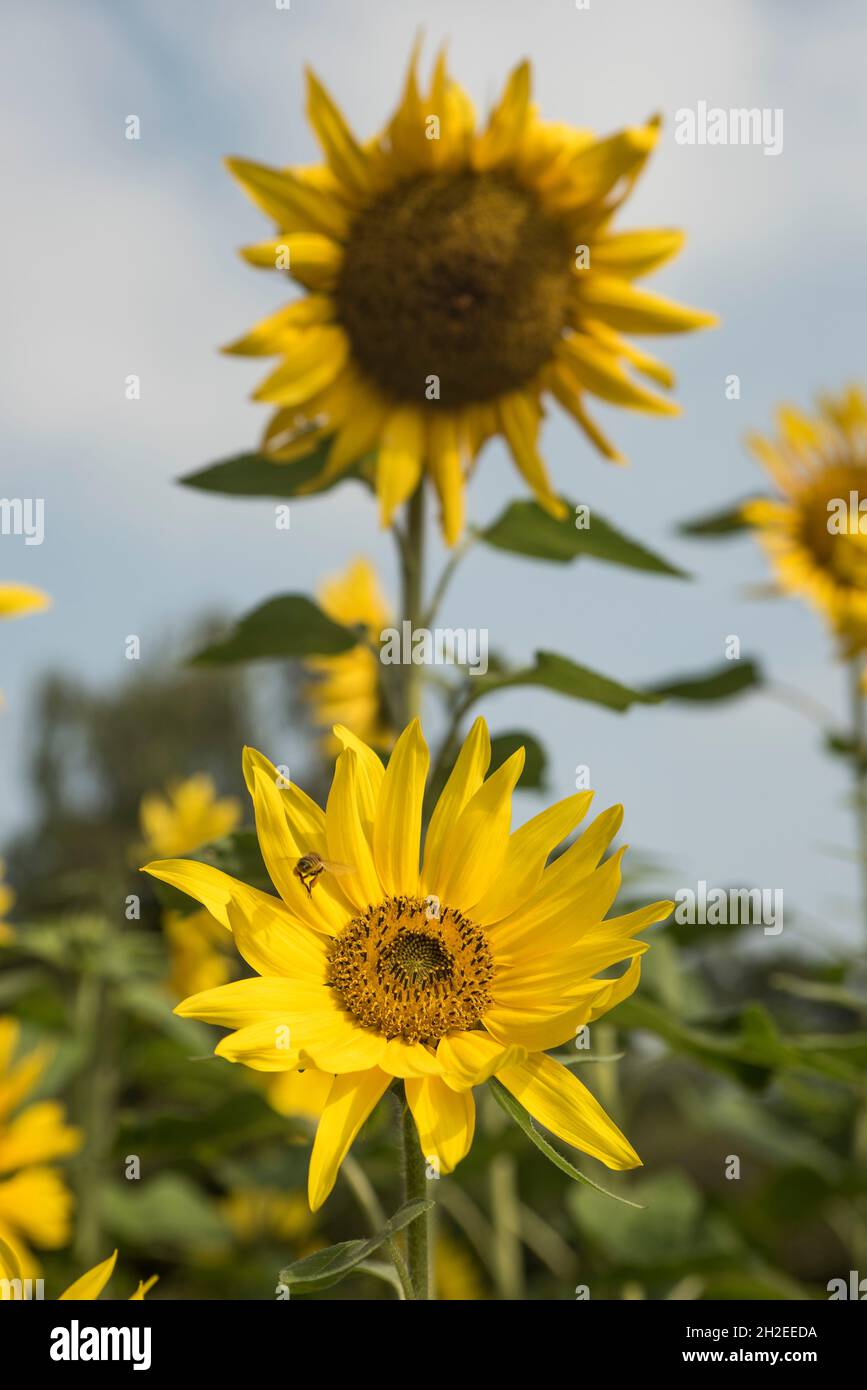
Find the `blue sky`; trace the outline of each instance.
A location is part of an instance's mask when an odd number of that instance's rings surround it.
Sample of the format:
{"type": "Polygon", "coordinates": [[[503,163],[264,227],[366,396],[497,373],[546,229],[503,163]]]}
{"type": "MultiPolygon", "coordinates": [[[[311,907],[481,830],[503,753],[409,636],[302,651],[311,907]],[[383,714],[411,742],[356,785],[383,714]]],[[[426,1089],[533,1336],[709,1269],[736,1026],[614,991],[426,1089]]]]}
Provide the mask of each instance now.
{"type": "MultiPolygon", "coordinates": [[[[480,551],[469,558],[443,610],[444,624],[488,628],[492,645],[517,661],[547,647],[629,682],[718,665],[730,633],[775,676],[844,715],[844,678],[818,621],[794,602],[748,600],[743,590],[768,576],[750,540],[697,544],[673,537],[674,524],[764,486],[741,441],[746,430],[765,427],[779,399],[808,403],[814,393],[865,376],[867,192],[862,181],[867,10],[845,0],[826,7],[740,0],[713,7],[683,0],[594,0],[585,12],[568,0],[420,4],[412,0],[293,0],[288,12],[265,0],[142,0],[68,5],[48,0],[9,19],[0,92],[8,201],[0,266],[6,315],[0,379],[5,430],[2,494],[47,499],[45,544],[0,537],[0,578],[36,583],[55,596],[51,613],[3,628],[0,669],[7,705],[0,730],[0,837],[28,815],[23,774],[32,684],[51,665],[102,683],[124,675],[123,638],[137,632],[148,646],[206,606],[240,613],[277,592],[306,589],[362,551],[374,555],[393,594],[395,569],[371,502],[352,485],[293,509],[291,532],[275,532],[271,504],[207,498],[172,486],[178,474],[256,443],[264,413],[247,399],[261,366],[219,356],[215,349],[283,300],[279,281],[243,265],[234,251],[266,228],[219,163],[227,152],[285,165],[317,157],[303,118],[303,65],[311,62],[364,136],[376,129],[395,102],[413,36],[424,29],[427,59],[446,37],[454,72],[484,109],[520,56],[533,59],[536,97],[546,117],[607,131],[663,111],[666,133],[619,225],[683,225],[688,247],[652,287],[720,313],[722,329],[659,344],[678,373],[679,420],[596,412],[632,460],[622,471],[600,461],[569,423],[552,412],[543,441],[557,485],[690,569],[688,584],[592,564],[564,569],[480,551]],[[698,103],[784,109],[784,149],[776,159],[753,147],[681,147],[674,140],[674,112],[698,103]],[[141,375],[141,401],[123,398],[128,373],[141,375]],[[142,140],[124,140],[125,117],[140,116],[142,140]],[[725,399],[727,374],[740,375],[741,400],[725,399]]],[[[601,805],[624,800],[629,843],[672,863],[672,886],[708,882],[785,889],[787,922],[802,911],[805,935],[835,944],[853,930],[856,885],[844,768],[823,757],[817,733],[803,716],[763,695],[698,713],[677,705],[619,716],[536,692],[509,692],[483,707],[494,726],[535,728],[548,742],[552,794],[571,792],[575,765],[587,762],[601,805]]],[[[469,495],[473,520],[491,519],[521,487],[499,445],[486,452],[469,495]]],[[[528,795],[517,804],[522,820],[536,808],[528,795]]]]}

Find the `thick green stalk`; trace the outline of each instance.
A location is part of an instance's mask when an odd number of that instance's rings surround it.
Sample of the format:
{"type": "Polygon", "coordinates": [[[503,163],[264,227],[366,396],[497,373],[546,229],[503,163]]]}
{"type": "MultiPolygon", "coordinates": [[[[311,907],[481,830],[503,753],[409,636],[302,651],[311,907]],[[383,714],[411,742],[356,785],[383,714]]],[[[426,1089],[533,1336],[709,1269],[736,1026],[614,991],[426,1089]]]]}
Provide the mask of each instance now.
{"type": "MultiPolygon", "coordinates": [[[[406,1228],[408,1265],[410,1278],[416,1300],[426,1300],[430,1298],[429,1244],[430,1212],[425,1212],[406,1228]]],[[[428,1186],[425,1157],[422,1152],[416,1126],[410,1108],[405,1106],[402,1123],[405,1191],[405,1200],[409,1202],[426,1199],[428,1186]]]]}
{"type": "MultiPolygon", "coordinates": [[[[402,565],[402,616],[411,623],[413,631],[424,624],[424,569],[425,507],[423,486],[419,486],[407,505],[405,530],[402,539],[401,555],[402,565]]],[[[423,674],[421,667],[409,662],[402,670],[404,724],[421,715],[423,674]]]]}

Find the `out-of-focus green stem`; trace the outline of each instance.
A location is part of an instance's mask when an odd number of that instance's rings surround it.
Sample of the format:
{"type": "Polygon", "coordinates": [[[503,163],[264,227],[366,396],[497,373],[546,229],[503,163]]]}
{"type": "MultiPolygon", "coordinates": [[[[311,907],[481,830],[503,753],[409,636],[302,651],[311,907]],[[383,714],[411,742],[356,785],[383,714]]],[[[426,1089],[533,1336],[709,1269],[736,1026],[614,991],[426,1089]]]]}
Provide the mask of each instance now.
{"type": "Polygon", "coordinates": [[[489,1179],[492,1217],[495,1235],[494,1268],[498,1294],[501,1299],[516,1301],[524,1298],[524,1279],[520,1231],[521,1221],[516,1162],[512,1154],[500,1153],[492,1160],[489,1179]]]}
{"type": "MultiPolygon", "coordinates": [[[[402,589],[402,617],[410,622],[413,630],[424,625],[423,601],[424,589],[425,508],[423,486],[419,486],[407,505],[405,529],[401,545],[402,589]]],[[[404,724],[421,715],[422,695],[422,668],[411,662],[403,668],[404,724]]]]}
{"type": "Polygon", "coordinates": [[[75,1246],[76,1259],[86,1268],[105,1256],[101,1212],[101,1199],[115,1134],[118,1079],[116,1065],[116,1017],[108,997],[105,981],[89,971],[79,978],[75,1008],[75,1037],[87,1045],[88,1055],[77,1081],[77,1117],[84,1131],[85,1143],[76,1167],[77,1204],[75,1246]]]}
{"type": "MultiPolygon", "coordinates": [[[[867,934],[867,710],[862,682],[865,669],[863,659],[856,655],[850,662],[849,668],[855,798],[858,855],[861,890],[861,912],[863,929],[867,934]]],[[[862,1100],[857,1102],[853,1121],[852,1154],[855,1165],[861,1167],[867,1160],[867,1107],[862,1100]]],[[[867,1206],[862,1199],[856,1202],[861,1221],[853,1228],[852,1237],[853,1258],[858,1268],[867,1258],[867,1237],[864,1232],[867,1225],[867,1206]]]]}

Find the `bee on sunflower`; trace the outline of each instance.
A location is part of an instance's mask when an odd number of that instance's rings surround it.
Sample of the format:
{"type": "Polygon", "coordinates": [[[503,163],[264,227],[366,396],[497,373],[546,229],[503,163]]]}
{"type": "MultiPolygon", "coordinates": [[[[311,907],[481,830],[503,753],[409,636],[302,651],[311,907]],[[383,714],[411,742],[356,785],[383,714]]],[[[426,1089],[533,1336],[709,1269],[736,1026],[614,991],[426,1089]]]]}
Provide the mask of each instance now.
{"type": "Polygon", "coordinates": [[[670,914],[670,902],[657,902],[622,916],[607,918],[619,886],[622,850],[603,859],[622,819],[622,807],[605,811],[558,858],[550,858],[588,812],[592,792],[570,795],[511,834],[511,798],[524,764],[521,749],[488,777],[492,743],[482,718],[473,724],[433,812],[419,863],[423,800],[429,757],[419,723],[414,719],[397,741],[387,764],[342,725],[333,731],[342,748],[324,812],[295,785],[286,786],[266,757],[248,748],[243,759],[262,853],[278,897],[254,889],[210,866],[182,859],[150,863],[144,870],[195,898],[233,932],[236,948],[257,975],[182,1000],[175,1012],[230,1029],[216,1047],[216,1055],[266,1073],[313,1072],[324,1077],[327,1090],[310,1158],[308,1197],[314,1211],[326,1200],[352,1142],[380,1098],[395,1082],[402,1083],[422,1153],[441,1173],[451,1172],[471,1148],[475,1119],[473,1088],[494,1077],[548,1130],[613,1169],[630,1169],[641,1160],[589,1090],[562,1064],[545,1055],[635,990],[646,945],[636,934],[670,914]],[[305,890],[295,867],[310,852],[342,861],[345,873],[321,875],[311,893],[305,890]],[[600,978],[600,973],[623,961],[628,965],[620,978],[600,978]]]}
{"type": "Polygon", "coordinates": [[[526,61],[514,69],[485,125],[478,130],[472,104],[439,55],[428,90],[420,88],[414,53],[399,106],[381,134],[362,144],[318,79],[309,72],[307,114],[324,156],[324,164],[284,170],[233,157],[226,163],[253,201],[277,227],[272,237],[241,252],[251,265],[288,273],[307,293],[266,318],[225,350],[280,359],[254,396],[275,409],[263,438],[263,452],[276,463],[291,464],[322,440],[331,443],[323,469],[303,490],[318,491],[361,461],[372,468],[382,524],[389,527],[396,511],[428,477],[438,496],[445,539],[454,545],[464,528],[464,482],[486,440],[502,436],[519,471],[541,506],[555,516],[565,515],[538,447],[544,398],[554,397],[606,458],[623,461],[586,409],[588,395],[631,409],[674,415],[677,405],[635,379],[630,370],[666,389],[674,386],[671,370],[624,335],[676,333],[713,325],[716,318],[638,288],[635,282],[677,254],[684,239],[676,229],[615,231],[612,224],[659,138],[659,118],[606,137],[541,120],[531,99],[531,69],[526,61]]]}

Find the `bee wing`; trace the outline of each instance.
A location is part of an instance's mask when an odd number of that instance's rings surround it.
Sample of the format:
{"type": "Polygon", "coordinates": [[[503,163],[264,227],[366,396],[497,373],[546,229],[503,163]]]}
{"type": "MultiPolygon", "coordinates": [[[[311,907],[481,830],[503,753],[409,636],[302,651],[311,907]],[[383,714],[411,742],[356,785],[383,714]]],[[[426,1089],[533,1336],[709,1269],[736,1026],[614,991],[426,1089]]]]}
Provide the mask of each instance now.
{"type": "Polygon", "coordinates": [[[326,871],[339,877],[354,872],[353,867],[345,864],[323,859],[322,862],[323,867],[326,871]]]}

